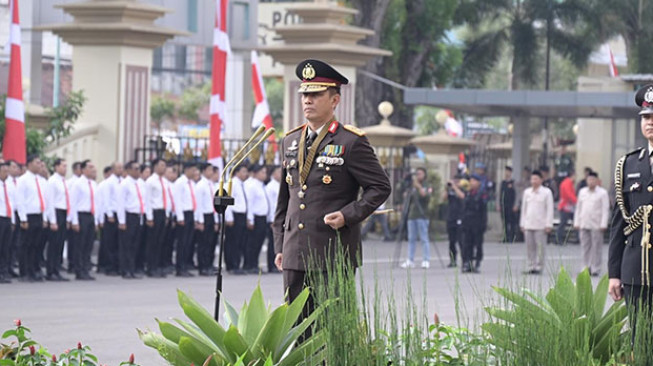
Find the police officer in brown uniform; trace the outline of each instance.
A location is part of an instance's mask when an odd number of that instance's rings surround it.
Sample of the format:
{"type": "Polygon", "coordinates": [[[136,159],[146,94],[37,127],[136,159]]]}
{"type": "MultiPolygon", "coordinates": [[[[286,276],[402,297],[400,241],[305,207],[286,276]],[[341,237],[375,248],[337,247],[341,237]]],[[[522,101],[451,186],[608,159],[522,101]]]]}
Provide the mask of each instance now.
{"type": "MultiPolygon", "coordinates": [[[[653,297],[651,289],[652,253],[651,223],[653,222],[653,175],[652,170],[653,154],[653,84],[639,88],[635,98],[636,104],[642,108],[639,113],[641,120],[641,132],[648,141],[647,147],[637,149],[625,155],[617,162],[615,172],[615,186],[616,204],[613,210],[610,228],[610,239],[608,263],[609,285],[609,293],[615,301],[625,297],[626,302],[637,311],[640,304],[650,310],[653,297]]],[[[631,313],[631,324],[634,325],[634,318],[631,313]]]]}
{"type": "Polygon", "coordinates": [[[282,178],[273,226],[276,257],[275,264],[283,272],[284,288],[288,294],[288,301],[292,302],[304,288],[306,271],[325,271],[327,262],[332,262],[336,251],[341,251],[356,269],[360,264],[361,249],[360,223],[388,198],[391,189],[389,181],[364,133],[355,127],[343,124],[335,120],[334,112],[340,100],[340,86],[349,82],[346,78],[326,63],[318,60],[306,60],[298,64],[296,74],[302,81],[299,89],[306,123],[288,132],[282,142],[283,162],[282,178]]]}

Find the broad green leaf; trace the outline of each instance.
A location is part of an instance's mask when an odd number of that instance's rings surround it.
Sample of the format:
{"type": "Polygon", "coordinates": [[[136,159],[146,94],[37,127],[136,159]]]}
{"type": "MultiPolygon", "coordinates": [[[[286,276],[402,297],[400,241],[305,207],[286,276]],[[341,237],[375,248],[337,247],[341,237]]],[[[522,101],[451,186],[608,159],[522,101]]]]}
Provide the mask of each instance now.
{"type": "Polygon", "coordinates": [[[593,296],[594,318],[596,323],[600,319],[604,311],[608,293],[609,280],[607,275],[601,276],[601,278],[594,292],[593,296]]]}
{"type": "Polygon", "coordinates": [[[192,337],[206,346],[206,347],[210,348],[215,352],[222,354],[222,350],[219,346],[215,345],[213,341],[206,336],[199,328],[187,322],[178,319],[174,319],[177,323],[183,327],[192,337]]]}
{"type": "Polygon", "coordinates": [[[297,324],[298,320],[301,315],[305,305],[308,299],[310,292],[309,288],[305,288],[295,299],[292,303],[288,305],[288,310],[285,322],[283,328],[282,334],[287,334],[293,326],[297,324]]]}
{"type": "Polygon", "coordinates": [[[179,301],[186,316],[209,337],[216,346],[221,347],[223,338],[226,331],[224,329],[201,305],[181,291],[178,292],[179,301]]]}
{"type": "Polygon", "coordinates": [[[589,272],[586,268],[585,270],[581,271],[577,277],[576,282],[577,295],[576,296],[576,316],[578,317],[582,315],[590,316],[593,315],[593,311],[594,309],[592,304],[593,296],[591,280],[589,272]]]}
{"type": "Polygon", "coordinates": [[[307,317],[298,325],[292,328],[282,340],[274,354],[280,354],[284,351],[304,333],[324,311],[327,307],[331,305],[337,299],[329,299],[319,306],[307,317]]]}
{"type": "Polygon", "coordinates": [[[167,322],[163,322],[156,319],[157,322],[162,335],[167,339],[177,344],[182,336],[190,336],[188,333],[167,322]]]}
{"type": "Polygon", "coordinates": [[[244,339],[239,333],[237,328],[233,324],[227,331],[224,338],[224,342],[227,349],[236,357],[243,355],[245,356],[244,360],[247,365],[253,358],[248,345],[244,339]]]}
{"type": "MultiPolygon", "coordinates": [[[[195,364],[198,365],[202,365],[213,353],[211,349],[204,344],[192,338],[183,336],[179,342],[179,348],[183,355],[185,356],[195,364]]],[[[219,366],[218,362],[213,360],[210,361],[210,365],[215,366],[219,366]]]]}
{"type": "Polygon", "coordinates": [[[310,356],[312,358],[317,356],[315,355],[316,351],[324,347],[326,343],[326,334],[324,330],[322,330],[312,335],[308,340],[307,340],[296,348],[292,350],[289,354],[277,363],[277,366],[292,366],[297,365],[310,356]]]}
{"type": "Polygon", "coordinates": [[[226,300],[222,303],[225,305],[225,318],[227,322],[227,326],[231,326],[232,325],[236,327],[238,327],[238,323],[239,315],[238,311],[228,302],[226,300]]]}
{"type": "Polygon", "coordinates": [[[255,341],[250,349],[254,355],[261,358],[271,354],[276,362],[280,355],[278,356],[274,353],[282,340],[284,333],[282,333],[283,329],[283,325],[285,321],[287,312],[287,305],[284,304],[276,309],[269,317],[263,326],[255,341]]]}
{"type": "Polygon", "coordinates": [[[556,280],[555,286],[549,291],[555,291],[559,293],[562,297],[568,299],[572,304],[576,304],[576,288],[571,277],[565,269],[562,266],[561,269],[556,280]]]}
{"type": "Polygon", "coordinates": [[[179,349],[177,344],[170,341],[161,335],[149,332],[143,332],[138,330],[139,337],[144,343],[146,345],[157,350],[159,354],[173,366],[187,366],[191,364],[191,361],[183,355],[179,349]]]}
{"type": "Polygon", "coordinates": [[[488,314],[497,319],[513,324],[517,321],[520,319],[516,317],[514,311],[497,308],[486,307],[485,309],[488,314]]]}
{"type": "Polygon", "coordinates": [[[551,318],[551,314],[546,312],[546,311],[530,301],[528,299],[521,295],[511,291],[504,288],[493,287],[499,294],[507,299],[516,305],[524,311],[530,315],[533,320],[555,325],[555,321],[551,318]]]}
{"type": "Polygon", "coordinates": [[[252,345],[256,340],[263,327],[266,322],[269,315],[265,305],[260,285],[257,286],[253,293],[243,319],[243,323],[239,323],[239,328],[241,334],[248,344],[252,345]]]}

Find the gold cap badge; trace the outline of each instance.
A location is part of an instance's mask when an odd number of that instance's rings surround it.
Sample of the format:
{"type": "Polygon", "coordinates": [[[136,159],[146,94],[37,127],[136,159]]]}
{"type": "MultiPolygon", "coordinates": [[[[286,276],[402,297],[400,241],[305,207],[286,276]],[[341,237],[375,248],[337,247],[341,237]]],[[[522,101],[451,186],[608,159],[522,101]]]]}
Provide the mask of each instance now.
{"type": "Polygon", "coordinates": [[[307,80],[309,80],[313,79],[316,75],[315,69],[313,67],[310,63],[307,63],[304,67],[302,73],[303,78],[307,80]]]}

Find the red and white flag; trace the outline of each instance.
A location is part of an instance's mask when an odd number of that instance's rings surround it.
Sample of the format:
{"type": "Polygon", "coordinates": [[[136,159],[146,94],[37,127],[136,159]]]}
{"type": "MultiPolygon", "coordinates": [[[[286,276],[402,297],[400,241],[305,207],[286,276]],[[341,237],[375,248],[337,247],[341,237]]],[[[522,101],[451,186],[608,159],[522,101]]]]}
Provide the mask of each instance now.
{"type": "Polygon", "coordinates": [[[9,39],[10,59],[8,88],[5,109],[6,128],[3,143],[3,158],[6,160],[14,160],[21,164],[25,164],[26,159],[25,116],[25,109],[22,94],[21,46],[21,32],[19,18],[18,0],[11,0],[10,10],[11,16],[9,39]]]}
{"type": "Polygon", "coordinates": [[[609,55],[609,64],[610,76],[614,78],[618,77],[619,76],[619,72],[618,70],[615,62],[613,53],[610,47],[608,47],[609,55]]]}
{"type": "Polygon", "coordinates": [[[210,104],[210,134],[208,154],[208,162],[222,169],[223,164],[221,146],[221,132],[226,119],[225,87],[226,81],[227,55],[231,52],[229,38],[226,31],[227,11],[227,6],[228,0],[216,0],[216,17],[213,38],[212,88],[210,104]]]}
{"type": "MultiPolygon", "coordinates": [[[[270,113],[269,106],[258,61],[257,52],[252,50],[251,55],[252,77],[252,87],[256,105],[252,120],[252,128],[258,128],[262,123],[267,129],[273,127],[273,121],[270,113]]],[[[275,153],[277,150],[276,140],[274,134],[268,138],[268,143],[272,143],[275,153]]]]}

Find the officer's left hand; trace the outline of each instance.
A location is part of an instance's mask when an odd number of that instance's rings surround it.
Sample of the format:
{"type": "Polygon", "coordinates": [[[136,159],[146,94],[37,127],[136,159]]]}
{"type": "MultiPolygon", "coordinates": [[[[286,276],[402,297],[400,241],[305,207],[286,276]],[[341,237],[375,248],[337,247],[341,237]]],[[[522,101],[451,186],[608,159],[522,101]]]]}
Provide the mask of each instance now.
{"type": "Polygon", "coordinates": [[[57,224],[53,224],[51,225],[50,226],[50,230],[53,231],[58,231],[58,226],[57,224]]]}
{"type": "Polygon", "coordinates": [[[324,223],[329,226],[335,230],[339,229],[345,225],[345,220],[344,216],[341,211],[337,211],[337,212],[330,213],[324,216],[324,223]]]}
{"type": "Polygon", "coordinates": [[[246,224],[248,230],[250,230],[250,231],[254,229],[254,224],[253,224],[249,222],[247,222],[247,226],[246,224]]]}
{"type": "Polygon", "coordinates": [[[546,229],[545,227],[545,231],[547,234],[551,233],[552,229],[551,227],[547,227],[546,229]]]}

